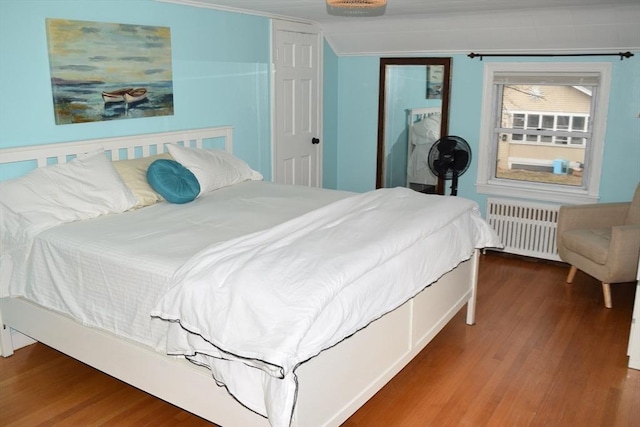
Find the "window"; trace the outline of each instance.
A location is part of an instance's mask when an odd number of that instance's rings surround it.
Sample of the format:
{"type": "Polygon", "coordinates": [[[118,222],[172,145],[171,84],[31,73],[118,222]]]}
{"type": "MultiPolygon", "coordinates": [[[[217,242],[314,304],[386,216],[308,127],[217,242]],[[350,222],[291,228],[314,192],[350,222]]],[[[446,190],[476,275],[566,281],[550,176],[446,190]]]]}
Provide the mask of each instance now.
{"type": "Polygon", "coordinates": [[[599,189],[611,71],[611,63],[485,63],[484,68],[484,84],[477,184],[478,192],[486,194],[543,200],[561,203],[588,203],[597,201],[599,189]]]}

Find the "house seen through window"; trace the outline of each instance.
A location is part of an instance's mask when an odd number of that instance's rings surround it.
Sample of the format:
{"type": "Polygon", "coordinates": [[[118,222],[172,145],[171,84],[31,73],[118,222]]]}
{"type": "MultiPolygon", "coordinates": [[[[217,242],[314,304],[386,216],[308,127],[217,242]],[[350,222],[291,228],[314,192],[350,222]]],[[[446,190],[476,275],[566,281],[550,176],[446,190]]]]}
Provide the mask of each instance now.
{"type": "Polygon", "coordinates": [[[500,178],[527,181],[581,186],[585,159],[585,148],[591,135],[586,125],[590,122],[593,88],[568,85],[546,86],[530,85],[504,85],[502,89],[501,110],[502,123],[498,143],[496,177],[500,178]]]}
{"type": "Polygon", "coordinates": [[[525,195],[535,199],[566,202],[568,197],[577,203],[595,201],[597,197],[604,137],[605,118],[608,101],[608,64],[492,63],[485,65],[485,80],[477,189],[483,193],[521,197],[525,195]]]}

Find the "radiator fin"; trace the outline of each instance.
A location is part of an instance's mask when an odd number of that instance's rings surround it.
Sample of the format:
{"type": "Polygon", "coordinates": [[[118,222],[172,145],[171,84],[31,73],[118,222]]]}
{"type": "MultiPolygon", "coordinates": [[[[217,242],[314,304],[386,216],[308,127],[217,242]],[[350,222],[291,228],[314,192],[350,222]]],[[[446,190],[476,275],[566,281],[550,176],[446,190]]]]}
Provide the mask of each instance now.
{"type": "Polygon", "coordinates": [[[501,239],[504,246],[504,252],[551,260],[560,260],[557,250],[556,239],[557,224],[559,205],[537,203],[505,199],[489,198],[487,204],[487,220],[501,239]]]}

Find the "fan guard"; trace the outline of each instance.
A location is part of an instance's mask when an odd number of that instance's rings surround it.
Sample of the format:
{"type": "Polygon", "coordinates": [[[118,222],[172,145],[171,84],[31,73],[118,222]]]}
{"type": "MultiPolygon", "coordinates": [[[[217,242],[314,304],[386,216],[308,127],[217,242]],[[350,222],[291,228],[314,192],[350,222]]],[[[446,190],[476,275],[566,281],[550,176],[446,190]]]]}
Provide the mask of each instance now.
{"type": "Polygon", "coordinates": [[[458,136],[445,136],[435,142],[429,151],[428,160],[429,167],[432,173],[442,180],[452,180],[451,195],[457,195],[457,183],[458,177],[465,173],[469,168],[471,161],[471,150],[469,145],[466,140],[458,136]]]}

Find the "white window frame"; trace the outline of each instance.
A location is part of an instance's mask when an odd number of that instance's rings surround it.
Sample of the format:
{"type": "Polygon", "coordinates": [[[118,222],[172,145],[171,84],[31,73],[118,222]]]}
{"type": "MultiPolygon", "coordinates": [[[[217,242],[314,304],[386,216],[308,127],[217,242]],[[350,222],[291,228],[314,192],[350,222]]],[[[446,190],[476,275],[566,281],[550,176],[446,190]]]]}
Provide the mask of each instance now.
{"type": "Polygon", "coordinates": [[[564,204],[573,204],[596,203],[599,198],[599,189],[605,140],[606,122],[609,105],[609,99],[612,64],[608,62],[544,63],[505,63],[493,62],[484,64],[483,94],[478,157],[478,169],[476,187],[478,193],[506,197],[546,201],[564,204]],[[494,83],[496,73],[511,73],[519,73],[599,73],[598,95],[592,113],[592,135],[585,152],[585,172],[582,186],[574,186],[510,180],[495,177],[495,170],[497,162],[497,147],[495,135],[495,127],[500,118],[496,118],[498,101],[494,83]]]}

